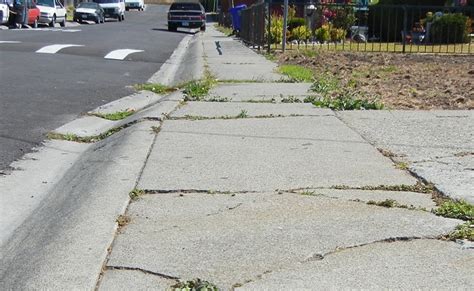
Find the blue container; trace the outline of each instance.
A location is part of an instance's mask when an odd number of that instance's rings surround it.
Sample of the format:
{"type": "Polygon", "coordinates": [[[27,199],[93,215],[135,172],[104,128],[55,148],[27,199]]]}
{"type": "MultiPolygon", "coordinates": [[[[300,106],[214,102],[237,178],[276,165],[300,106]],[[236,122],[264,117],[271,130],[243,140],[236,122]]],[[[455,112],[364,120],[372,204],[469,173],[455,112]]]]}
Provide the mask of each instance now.
{"type": "Polygon", "coordinates": [[[241,10],[247,8],[247,5],[243,4],[234,7],[230,9],[229,10],[230,13],[232,18],[232,24],[234,31],[240,31],[241,27],[241,10]]]}

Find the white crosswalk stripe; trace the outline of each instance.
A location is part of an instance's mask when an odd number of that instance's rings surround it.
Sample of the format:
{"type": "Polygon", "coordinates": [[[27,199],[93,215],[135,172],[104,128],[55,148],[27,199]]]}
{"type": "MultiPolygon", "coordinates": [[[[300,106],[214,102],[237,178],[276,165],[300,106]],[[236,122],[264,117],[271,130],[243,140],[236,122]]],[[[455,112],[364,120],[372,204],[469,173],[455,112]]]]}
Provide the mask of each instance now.
{"type": "Polygon", "coordinates": [[[112,51],[105,56],[104,58],[107,59],[122,60],[126,58],[129,54],[140,52],[143,52],[143,50],[129,49],[118,49],[120,50],[116,50],[112,51]]]}
{"type": "Polygon", "coordinates": [[[66,44],[54,44],[56,45],[52,45],[46,46],[36,51],[37,53],[54,54],[61,50],[62,49],[69,47],[81,47],[84,45],[66,44]]]}

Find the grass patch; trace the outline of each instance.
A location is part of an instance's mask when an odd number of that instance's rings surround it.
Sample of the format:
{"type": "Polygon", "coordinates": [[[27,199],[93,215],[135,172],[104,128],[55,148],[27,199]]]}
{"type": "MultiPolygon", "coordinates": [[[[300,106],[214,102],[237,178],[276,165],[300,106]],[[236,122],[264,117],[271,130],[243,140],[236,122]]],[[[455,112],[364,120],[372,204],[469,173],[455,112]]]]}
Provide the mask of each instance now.
{"type": "Polygon", "coordinates": [[[215,24],[215,26],[216,30],[226,35],[226,36],[230,36],[233,35],[233,29],[228,27],[222,26],[218,24],[215,24]]]}
{"type": "Polygon", "coordinates": [[[307,196],[314,196],[315,194],[315,192],[314,191],[310,191],[306,190],[302,192],[301,191],[300,195],[307,196]]]}
{"type": "Polygon", "coordinates": [[[184,282],[180,282],[176,284],[171,286],[171,289],[175,291],[215,291],[220,290],[215,285],[207,281],[202,280],[198,278],[184,282]]]}
{"type": "Polygon", "coordinates": [[[203,101],[204,98],[208,95],[211,88],[217,83],[215,79],[208,77],[202,80],[197,80],[191,81],[184,85],[184,89],[183,92],[185,95],[185,101],[203,101]]]}
{"type": "Polygon", "coordinates": [[[454,240],[461,239],[466,239],[470,241],[474,241],[474,221],[469,221],[465,223],[458,225],[455,230],[450,233],[449,233],[447,238],[454,241],[454,240]]]}
{"type": "Polygon", "coordinates": [[[302,101],[298,98],[294,96],[289,96],[281,99],[281,103],[302,103],[302,101]]]}
{"type": "Polygon", "coordinates": [[[438,208],[433,210],[432,212],[437,215],[449,218],[453,218],[458,219],[469,221],[474,221],[474,205],[467,202],[463,200],[457,201],[446,201],[438,208]]]}
{"type": "Polygon", "coordinates": [[[310,69],[297,65],[283,65],[279,67],[279,72],[289,77],[292,81],[297,82],[310,82],[314,80],[313,71],[310,69]]]}
{"type": "Polygon", "coordinates": [[[317,77],[313,84],[310,88],[311,91],[321,94],[325,96],[330,93],[339,89],[341,85],[340,86],[340,81],[334,76],[332,74],[326,73],[327,74],[322,74],[317,77]]]}
{"type": "Polygon", "coordinates": [[[147,83],[143,84],[137,84],[133,87],[137,90],[143,90],[150,91],[156,94],[162,94],[175,91],[175,89],[161,84],[153,83],[147,83]]]}
{"type": "Polygon", "coordinates": [[[92,115],[105,119],[115,121],[124,119],[129,116],[133,115],[135,112],[135,110],[123,110],[125,111],[120,111],[112,113],[103,114],[99,113],[95,113],[92,115]]]}
{"type": "Polygon", "coordinates": [[[132,201],[136,201],[142,196],[146,193],[145,192],[144,190],[135,188],[135,189],[132,190],[129,194],[129,196],[132,201]]]}
{"type": "Polygon", "coordinates": [[[395,200],[391,199],[385,199],[387,200],[377,202],[373,200],[368,201],[367,204],[370,205],[374,205],[389,208],[396,207],[397,203],[395,200]]]}

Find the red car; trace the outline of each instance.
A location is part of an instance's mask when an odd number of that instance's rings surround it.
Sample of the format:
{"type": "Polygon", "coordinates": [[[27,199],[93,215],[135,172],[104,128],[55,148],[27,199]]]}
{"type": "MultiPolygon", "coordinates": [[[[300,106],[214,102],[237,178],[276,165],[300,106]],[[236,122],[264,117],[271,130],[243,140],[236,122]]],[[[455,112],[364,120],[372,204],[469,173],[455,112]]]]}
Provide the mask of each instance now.
{"type": "Polygon", "coordinates": [[[37,28],[40,14],[40,10],[36,7],[36,3],[35,0],[15,0],[14,3],[13,8],[10,12],[11,15],[13,19],[12,20],[13,23],[20,24],[22,23],[22,18],[24,7],[25,2],[28,10],[28,17],[27,24],[33,26],[31,27],[37,28]]]}

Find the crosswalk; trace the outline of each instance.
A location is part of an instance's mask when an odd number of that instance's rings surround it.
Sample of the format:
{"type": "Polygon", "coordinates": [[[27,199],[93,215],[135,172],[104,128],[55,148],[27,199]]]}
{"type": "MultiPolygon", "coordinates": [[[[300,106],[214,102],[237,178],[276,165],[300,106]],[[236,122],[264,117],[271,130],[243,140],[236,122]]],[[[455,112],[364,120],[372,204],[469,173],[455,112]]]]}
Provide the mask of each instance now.
{"type": "Polygon", "coordinates": [[[107,51],[79,44],[53,44],[43,45],[31,43],[25,43],[24,45],[21,41],[7,40],[0,40],[0,51],[4,50],[17,51],[29,51],[40,54],[48,54],[52,55],[60,53],[75,55],[83,55],[99,57],[109,60],[118,60],[122,61],[127,60],[146,60],[146,56],[142,55],[140,58],[140,54],[145,54],[145,50],[133,48],[119,48],[107,51]],[[20,49],[22,45],[27,49],[20,49]],[[77,49],[75,50],[71,50],[67,51],[67,49],[77,49]],[[134,58],[130,58],[133,54],[134,58]],[[80,51],[81,48],[84,51],[80,51]]]}

